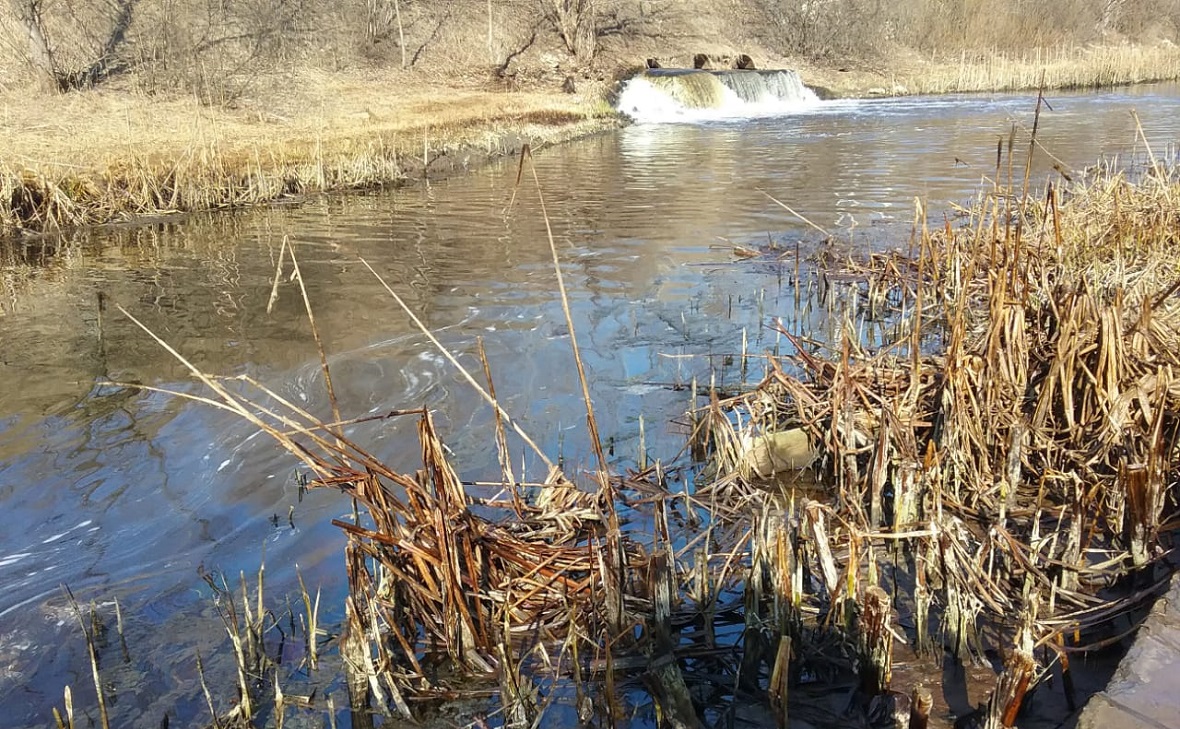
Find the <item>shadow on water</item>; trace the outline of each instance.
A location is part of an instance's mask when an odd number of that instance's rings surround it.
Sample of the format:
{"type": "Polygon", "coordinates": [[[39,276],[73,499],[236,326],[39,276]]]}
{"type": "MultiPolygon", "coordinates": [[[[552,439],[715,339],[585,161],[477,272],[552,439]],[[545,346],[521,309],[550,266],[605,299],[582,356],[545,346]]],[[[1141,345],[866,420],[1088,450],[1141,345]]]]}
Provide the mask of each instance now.
{"type": "MultiPolygon", "coordinates": [[[[168,711],[176,718],[203,715],[192,655],[217,656],[224,637],[196,568],[253,572],[265,551],[273,596],[295,589],[295,563],[309,585],[323,585],[326,620],[340,620],[342,535],[329,522],[350,508],[332,493],[300,491],[292,461],[230,414],[134,387],[138,384],[200,391],[182,367],[111,307],[122,304],[207,372],[251,376],[320,417],[331,418],[303,304],[287,285],[270,313],[266,312],[281,240],[296,244],[344,413],[356,415],[427,405],[468,480],[497,477],[491,415],[357,262],[362,255],[388,278],[433,331],[474,370],[476,339],[483,337],[502,403],[567,464],[592,466],[539,209],[527,199],[508,211],[514,167],[503,163],[465,177],[401,191],[312,200],[296,205],[0,244],[0,507],[13,525],[0,536],[0,709],[19,726],[44,726],[65,684],[82,685],[86,654],[58,586],[67,583],[82,600],[120,599],[135,654],[119,700],[135,705],[143,726],[168,711]]],[[[745,337],[754,353],[777,346],[765,323],[795,307],[781,269],[733,261],[732,246],[775,244],[814,253],[818,234],[760,194],[763,189],[860,249],[907,244],[916,199],[926,200],[932,214],[952,216],[994,170],[995,141],[1032,122],[1029,98],[1000,96],[837,103],[797,117],[694,126],[630,127],[537,156],[599,414],[617,469],[635,465],[642,414],[647,452],[671,455],[681,448],[684,434],[663,425],[683,409],[687,397],[673,387],[715,373],[721,386],[736,386],[743,375],[732,362],[745,337]]],[[[1148,138],[1165,146],[1178,138],[1180,105],[1175,86],[1056,97],[1042,122],[1041,144],[1075,170],[1106,154],[1141,152],[1128,109],[1139,108],[1148,138]]],[[[395,469],[416,461],[411,424],[392,421],[365,429],[365,444],[395,469]]],[[[1037,169],[1037,180],[1056,175],[1048,162],[1037,169]]],[[[536,461],[517,451],[513,456],[535,472],[536,461]]],[[[831,324],[816,313],[815,332],[831,324]]],[[[210,672],[230,670],[212,657],[210,672]]]]}

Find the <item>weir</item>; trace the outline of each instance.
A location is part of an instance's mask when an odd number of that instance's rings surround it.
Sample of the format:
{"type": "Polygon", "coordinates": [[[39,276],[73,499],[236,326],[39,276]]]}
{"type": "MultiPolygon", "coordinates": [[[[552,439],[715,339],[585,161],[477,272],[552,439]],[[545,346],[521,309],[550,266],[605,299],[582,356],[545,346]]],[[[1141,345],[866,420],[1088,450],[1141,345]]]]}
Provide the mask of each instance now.
{"type": "Polygon", "coordinates": [[[787,113],[817,102],[819,98],[805,85],[794,70],[717,70],[649,69],[624,83],[617,105],[620,112],[639,122],[674,120],[688,120],[713,116],[742,116],[787,113]]]}

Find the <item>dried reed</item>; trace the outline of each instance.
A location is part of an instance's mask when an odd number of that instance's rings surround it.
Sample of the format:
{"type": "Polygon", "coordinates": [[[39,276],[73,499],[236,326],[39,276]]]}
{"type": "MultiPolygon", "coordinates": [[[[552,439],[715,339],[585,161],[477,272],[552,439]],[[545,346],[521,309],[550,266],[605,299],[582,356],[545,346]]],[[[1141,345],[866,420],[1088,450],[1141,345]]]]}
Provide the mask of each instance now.
{"type": "MultiPolygon", "coordinates": [[[[845,324],[826,348],[776,323],[789,352],[766,357],[766,374],[753,390],[726,398],[711,387],[707,405],[692,407],[692,451],[710,462],[677,466],[696,486],[672,492],[665,464],[630,474],[612,474],[600,449],[596,492],[583,491],[546,457],[473,376],[459,369],[498,415],[498,452],[509,428],[534,448],[547,471],[531,505],[521,498],[505,458],[505,491],[477,512],[425,409],[389,414],[416,416],[420,458],[412,472],[395,472],[342,432],[339,412],[327,424],[248,379],[235,391],[170,349],[214,394],[206,400],[253,423],[313,471],[316,487],[337,489],[359,504],[359,519],[333,522],[345,533],[349,593],[341,645],[356,720],[372,712],[413,718],[412,697],[450,695],[442,660],[454,675],[482,677],[497,686],[506,722],[534,726],[562,677],[575,683],[579,714],[585,714],[585,676],[599,674],[607,721],[619,716],[623,682],[647,687],[660,720],[686,727],[750,694],[764,699],[782,726],[789,717],[820,721],[799,676],[852,679],[864,717],[892,711],[895,641],[910,642],[919,654],[944,649],[963,662],[994,648],[1008,657],[986,712],[996,726],[1009,726],[1046,666],[1037,665],[1036,647],[1064,656],[1108,644],[1110,619],[1137,609],[1154,595],[1150,569],[1159,562],[1169,519],[1167,491],[1180,477],[1175,445],[1180,441],[1180,270],[1173,252],[1180,236],[1180,185],[1155,165],[1138,183],[1119,175],[1078,178],[1067,195],[1054,188],[1042,199],[1000,186],[983,197],[966,225],[929,230],[918,216],[914,255],[874,254],[865,262],[827,260],[812,273],[825,283],[814,288],[845,324]],[[882,321],[883,344],[871,348],[860,335],[866,315],[882,321]],[[697,517],[677,524],[668,515],[680,505],[697,517]],[[627,521],[653,526],[647,546],[627,521]],[[750,464],[757,457],[778,465],[767,470],[750,464]]],[[[260,573],[258,602],[226,614],[240,668],[241,712],[252,712],[248,693],[265,671],[260,573]]],[[[922,687],[911,687],[910,724],[923,727],[930,718],[930,692],[922,687]]],[[[388,283],[384,285],[410,318],[457,367],[459,361],[430,333],[388,283]]],[[[575,345],[592,444],[598,444],[593,407],[575,345]]],[[[318,617],[305,588],[308,639],[314,643],[318,617]]],[[[559,294],[566,294],[554,248],[559,294]]]]}

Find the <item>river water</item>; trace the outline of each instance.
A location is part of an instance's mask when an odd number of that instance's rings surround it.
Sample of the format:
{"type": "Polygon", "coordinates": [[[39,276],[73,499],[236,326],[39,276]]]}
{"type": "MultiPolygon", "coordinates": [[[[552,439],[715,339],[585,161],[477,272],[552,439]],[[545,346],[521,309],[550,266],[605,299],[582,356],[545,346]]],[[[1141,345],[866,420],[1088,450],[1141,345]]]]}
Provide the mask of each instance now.
{"type": "MultiPolygon", "coordinates": [[[[328,520],[350,510],[337,493],[300,494],[293,460],[234,416],[197,403],[111,382],[202,392],[180,364],[116,309],[121,305],[208,373],[247,375],[329,420],[318,357],[297,287],[284,279],[272,312],[266,308],[282,239],[296,247],[345,417],[428,405],[467,479],[493,478],[498,473],[488,411],[357,259],[364,257],[401,293],[449,349],[476,370],[475,341],[483,337],[501,400],[541,445],[574,467],[590,462],[579,393],[536,190],[524,183],[514,198],[515,162],[502,162],[441,183],[106,230],[0,247],[0,652],[0,715],[5,726],[45,726],[68,683],[83,707],[93,701],[84,643],[61,586],[106,612],[118,598],[132,659],[118,669],[118,726],[157,726],[165,711],[185,726],[204,716],[193,655],[226,656],[229,649],[197,568],[254,572],[265,555],[269,595],[277,599],[294,589],[296,564],[311,589],[323,588],[326,622],[339,619],[344,580],[341,536],[328,520]]],[[[744,332],[752,352],[775,346],[760,324],[791,309],[782,278],[796,248],[812,251],[826,229],[861,250],[907,245],[918,200],[938,226],[974,197],[995,170],[996,145],[1015,127],[1017,170],[1027,149],[1036,97],[1007,95],[825,102],[789,116],[695,124],[638,125],[539,153],[534,161],[561,257],[601,428],[619,469],[635,464],[642,416],[647,450],[654,457],[672,457],[684,438],[668,422],[687,406],[687,395],[666,386],[715,375],[733,384],[741,375],[725,356],[740,350],[744,332]],[[736,260],[733,245],[790,250],[788,264],[736,260]]],[[[1074,177],[1104,156],[1139,165],[1146,160],[1132,109],[1157,157],[1174,159],[1180,132],[1180,86],[1160,85],[1096,93],[1051,95],[1041,117],[1033,183],[1059,179],[1054,164],[1074,177]]],[[[355,428],[354,435],[396,468],[412,468],[417,454],[413,423],[391,420],[355,428]]],[[[515,457],[535,479],[540,469],[514,441],[515,457]]]]}

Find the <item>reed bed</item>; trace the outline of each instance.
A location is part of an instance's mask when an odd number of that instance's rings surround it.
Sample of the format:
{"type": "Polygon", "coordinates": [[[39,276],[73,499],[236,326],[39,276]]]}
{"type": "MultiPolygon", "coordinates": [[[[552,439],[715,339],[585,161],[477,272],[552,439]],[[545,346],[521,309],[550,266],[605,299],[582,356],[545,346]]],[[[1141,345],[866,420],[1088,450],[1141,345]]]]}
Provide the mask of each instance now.
{"type": "MultiPolygon", "coordinates": [[[[565,704],[584,723],[618,724],[643,711],[662,726],[695,727],[738,723],[924,727],[940,723],[934,703],[943,662],[992,665],[995,685],[976,707],[956,707],[960,726],[1011,727],[1049,676],[1058,676],[1071,707],[1084,699],[1074,694],[1070,658],[1121,641],[1169,578],[1163,558],[1175,525],[1180,433],[1180,261],[1180,183],[1152,161],[1136,178],[1101,172],[1032,196],[1026,180],[988,189],[963,219],[932,228],[918,218],[910,252],[860,257],[827,254],[795,267],[799,305],[824,306],[843,324],[831,341],[814,341],[795,319],[774,322],[786,353],[765,355],[766,373],[755,388],[731,396],[693,384],[685,458],[616,474],[600,452],[594,479],[580,483],[552,462],[497,403],[486,359],[482,383],[434,338],[394,291],[388,292],[497,413],[491,442],[504,467],[501,495],[476,501],[469,493],[425,409],[346,421],[335,405],[327,358],[320,352],[333,415],[327,423],[249,379],[225,380],[200,371],[158,338],[213,394],[190,397],[233,412],[261,429],[307,466],[313,487],[338,490],[355,505],[353,518],[334,521],[346,536],[347,614],[336,647],[344,667],[355,726],[371,726],[374,714],[417,720],[430,703],[473,696],[491,702],[495,725],[535,726],[554,703],[565,704]],[[351,435],[364,420],[415,417],[421,460],[411,472],[393,471],[351,435]],[[547,472],[532,483],[507,460],[510,433],[532,448],[547,472]],[[864,332],[873,325],[889,335],[872,347],[864,332]]],[[[258,605],[226,620],[240,662],[240,706],[268,701],[283,715],[283,692],[248,700],[261,687],[257,632],[263,628],[260,572],[258,605]]],[[[275,287],[289,265],[315,329],[314,315],[293,250],[283,245],[275,287]]],[[[304,589],[304,605],[313,644],[317,611],[304,589]]],[[[593,405],[584,387],[589,432],[596,433],[593,405]]],[[[585,384],[575,337],[571,337],[577,374],[585,384]]],[[[554,246],[558,289],[566,295],[554,246]]]]}
{"type": "Polygon", "coordinates": [[[964,51],[955,59],[944,59],[917,73],[897,73],[893,86],[907,94],[933,94],[987,91],[1011,91],[1047,88],[1096,88],[1180,79],[1180,48],[1170,44],[1144,46],[1127,44],[1119,45],[1084,46],[1069,44],[1046,48],[1039,48],[1020,53],[993,51],[978,53],[964,51]]]}
{"type": "MultiPolygon", "coordinates": [[[[708,503],[755,503],[775,524],[749,532],[755,570],[762,569],[760,595],[783,639],[811,641],[838,625],[865,697],[888,694],[891,650],[882,622],[895,625],[916,652],[998,664],[999,674],[990,700],[977,709],[980,726],[1013,726],[1026,698],[1042,679],[1057,674],[1072,693],[1069,658],[1119,642],[1166,583],[1170,570],[1162,563],[1175,527],[1180,395],[1175,376],[1180,338],[1180,261],[1174,253],[1180,232],[1179,183],[1152,160],[1135,184],[1122,175],[1099,174],[1063,190],[1051,186],[1039,200],[996,185],[963,222],[916,234],[914,255],[878,254],[863,262],[827,263],[816,275],[829,282],[822,297],[844,322],[836,341],[819,343],[781,321],[775,326],[793,353],[770,358],[767,376],[754,391],[714,402],[694,417],[718,475],[696,495],[708,503]],[[884,318],[891,335],[883,347],[864,347],[866,329],[884,318]],[[806,451],[807,472],[791,466],[806,451]]],[[[804,651],[805,670],[817,672],[832,661],[804,651]]]]}

